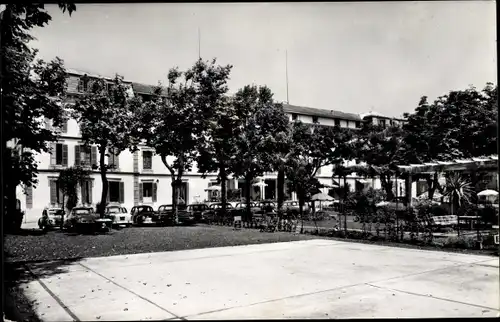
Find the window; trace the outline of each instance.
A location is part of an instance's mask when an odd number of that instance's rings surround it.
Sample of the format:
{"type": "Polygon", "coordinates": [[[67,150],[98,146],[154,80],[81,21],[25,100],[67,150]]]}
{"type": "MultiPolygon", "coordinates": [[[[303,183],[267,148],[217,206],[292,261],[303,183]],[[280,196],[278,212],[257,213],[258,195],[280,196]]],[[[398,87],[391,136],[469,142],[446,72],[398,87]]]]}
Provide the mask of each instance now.
{"type": "Polygon", "coordinates": [[[147,198],[151,197],[152,199],[153,191],[153,183],[151,182],[144,182],[143,185],[143,197],[147,198]]]}
{"type": "Polygon", "coordinates": [[[68,147],[66,144],[58,143],[52,143],[51,150],[51,165],[59,165],[66,166],[68,161],[68,147]]]}
{"type": "Polygon", "coordinates": [[[88,77],[89,76],[85,75],[79,78],[78,91],[79,92],[87,92],[89,88],[89,82],[88,77]]]}
{"type": "Polygon", "coordinates": [[[152,152],[150,151],[143,151],[143,169],[147,170],[151,170],[152,168],[152,152]]]}
{"type": "Polygon", "coordinates": [[[82,182],[81,189],[81,197],[82,203],[87,204],[92,204],[92,182],[89,180],[85,180],[87,181],[82,182]]]}
{"type": "Polygon", "coordinates": [[[386,125],[386,120],[380,120],[379,123],[380,126],[385,127],[386,125]]]}
{"type": "Polygon", "coordinates": [[[108,201],[110,202],[114,202],[123,203],[124,201],[124,183],[119,181],[110,181],[109,183],[108,190],[108,201]]]}
{"type": "Polygon", "coordinates": [[[86,147],[83,145],[76,145],[75,148],[75,165],[80,166],[90,166],[97,163],[97,148],[95,147],[86,147]]]}
{"type": "Polygon", "coordinates": [[[319,123],[318,118],[318,116],[313,116],[312,119],[313,123],[319,123]]]}
{"type": "Polygon", "coordinates": [[[357,128],[361,128],[361,122],[360,121],[356,121],[355,123],[355,127],[357,128]]]}
{"type": "Polygon", "coordinates": [[[62,204],[63,200],[63,193],[61,189],[60,188],[59,183],[57,179],[53,179],[49,181],[50,187],[50,203],[54,205],[57,205],[62,204]]]}
{"type": "Polygon", "coordinates": [[[111,150],[107,153],[109,154],[108,161],[108,165],[113,165],[113,169],[119,169],[119,153],[118,149],[109,149],[111,150]]]}
{"type": "Polygon", "coordinates": [[[156,202],[157,200],[157,183],[156,183],[151,180],[152,181],[144,181],[139,184],[139,200],[141,203],[144,202],[148,203],[151,202],[156,202]]]}
{"type": "Polygon", "coordinates": [[[339,119],[335,119],[335,126],[340,126],[340,120],[339,119]]]}
{"type": "Polygon", "coordinates": [[[293,113],[292,115],[292,119],[293,121],[297,120],[298,116],[297,114],[293,113]]]}

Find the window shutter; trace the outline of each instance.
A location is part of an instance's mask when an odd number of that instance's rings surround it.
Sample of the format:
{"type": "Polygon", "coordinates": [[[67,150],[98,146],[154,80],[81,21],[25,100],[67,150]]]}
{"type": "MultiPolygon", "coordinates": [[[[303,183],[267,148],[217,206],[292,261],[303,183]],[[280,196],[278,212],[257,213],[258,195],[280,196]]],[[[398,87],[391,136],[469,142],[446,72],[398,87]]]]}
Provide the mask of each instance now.
{"type": "Polygon", "coordinates": [[[68,164],[68,145],[66,144],[65,143],[62,147],[62,164],[63,166],[67,166],[68,164]]]}
{"type": "Polygon", "coordinates": [[[33,204],[33,190],[32,186],[28,186],[26,189],[26,207],[27,209],[31,209],[33,204]]]}
{"type": "Polygon", "coordinates": [[[90,164],[91,166],[93,165],[97,165],[97,147],[93,146],[91,148],[90,164]]]}
{"type": "Polygon", "coordinates": [[[56,145],[55,143],[51,143],[50,146],[50,154],[51,152],[50,159],[50,165],[55,165],[56,163],[56,145]]]}
{"type": "Polygon", "coordinates": [[[152,201],[155,202],[157,201],[157,182],[156,184],[154,181],[153,186],[152,201]]]}
{"type": "Polygon", "coordinates": [[[57,193],[56,188],[57,190],[56,183],[54,180],[51,180],[50,183],[50,203],[52,204],[56,204],[57,202],[57,193]]]}
{"type": "Polygon", "coordinates": [[[143,203],[143,184],[141,183],[139,183],[139,202],[142,203],[143,203]]]}
{"type": "Polygon", "coordinates": [[[80,147],[81,146],[77,145],[75,147],[75,166],[80,166],[81,164],[81,159],[80,161],[81,156],[80,147]]]}
{"type": "Polygon", "coordinates": [[[124,203],[124,182],[120,182],[119,185],[119,201],[120,203],[124,203]]]}
{"type": "Polygon", "coordinates": [[[81,201],[83,204],[87,202],[86,194],[87,192],[87,181],[83,181],[82,183],[81,181],[81,201]]]}
{"type": "Polygon", "coordinates": [[[62,130],[63,133],[67,133],[68,127],[68,121],[66,120],[67,121],[63,121],[62,130]]]}
{"type": "Polygon", "coordinates": [[[93,202],[93,182],[94,181],[90,180],[88,182],[87,180],[88,188],[88,199],[90,204],[94,203],[93,202]]]}
{"type": "Polygon", "coordinates": [[[119,157],[120,151],[119,153],[118,149],[116,149],[113,151],[117,153],[115,154],[114,155],[114,161],[115,169],[119,169],[119,157]]]}

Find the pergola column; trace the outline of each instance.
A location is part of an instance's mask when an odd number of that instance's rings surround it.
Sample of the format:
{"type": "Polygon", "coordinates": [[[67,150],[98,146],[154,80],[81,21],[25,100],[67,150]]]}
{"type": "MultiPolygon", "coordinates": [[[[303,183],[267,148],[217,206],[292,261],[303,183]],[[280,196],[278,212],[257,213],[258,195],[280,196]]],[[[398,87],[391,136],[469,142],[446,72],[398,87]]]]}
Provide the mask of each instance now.
{"type": "Polygon", "coordinates": [[[412,175],[411,173],[407,173],[407,176],[405,180],[405,195],[408,203],[408,207],[411,207],[412,205],[412,175]]]}

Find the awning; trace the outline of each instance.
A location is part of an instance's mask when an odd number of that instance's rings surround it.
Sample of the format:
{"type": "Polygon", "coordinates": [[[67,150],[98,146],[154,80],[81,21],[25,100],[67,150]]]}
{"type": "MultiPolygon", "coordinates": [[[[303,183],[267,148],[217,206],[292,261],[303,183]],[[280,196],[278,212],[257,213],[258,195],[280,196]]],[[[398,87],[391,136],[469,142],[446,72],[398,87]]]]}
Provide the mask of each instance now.
{"type": "Polygon", "coordinates": [[[362,184],[368,184],[371,182],[365,179],[356,179],[356,182],[358,182],[362,184]]]}

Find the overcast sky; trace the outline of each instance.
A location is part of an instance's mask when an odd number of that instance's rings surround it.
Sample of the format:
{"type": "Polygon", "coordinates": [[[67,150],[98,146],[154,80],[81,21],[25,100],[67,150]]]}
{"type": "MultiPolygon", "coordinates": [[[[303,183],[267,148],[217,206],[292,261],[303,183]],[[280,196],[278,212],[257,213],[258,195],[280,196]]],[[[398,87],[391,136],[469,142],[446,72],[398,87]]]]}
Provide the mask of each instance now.
{"type": "Polygon", "coordinates": [[[451,90],[467,88],[470,83],[482,89],[487,81],[496,83],[496,24],[495,1],[444,1],[437,2],[307,3],[176,4],[172,3],[138,4],[77,4],[77,11],[70,17],[61,13],[56,6],[48,6],[53,19],[47,27],[34,30],[37,40],[32,46],[40,49],[40,56],[45,59],[60,56],[68,67],[108,76],[118,73],[133,81],[155,84],[160,80],[165,81],[169,68],[176,66],[184,69],[192,65],[198,57],[198,27],[201,31],[201,56],[205,59],[217,58],[219,63],[234,65],[229,86],[232,92],[249,83],[269,86],[275,94],[275,100],[286,101],[285,50],[288,50],[289,102],[293,104],[358,113],[374,110],[391,116],[413,111],[421,96],[426,95],[433,99],[451,90]]]}

